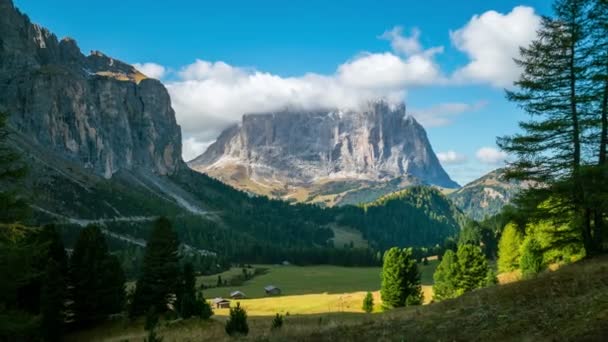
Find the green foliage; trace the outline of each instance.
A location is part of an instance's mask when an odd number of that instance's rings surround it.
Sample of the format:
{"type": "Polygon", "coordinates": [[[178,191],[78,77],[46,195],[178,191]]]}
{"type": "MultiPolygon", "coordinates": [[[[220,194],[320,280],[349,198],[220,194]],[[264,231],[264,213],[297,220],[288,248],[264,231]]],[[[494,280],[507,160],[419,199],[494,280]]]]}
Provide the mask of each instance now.
{"type": "Polygon", "coordinates": [[[157,334],[157,329],[159,322],[159,316],[154,306],[151,306],[146,313],[146,317],[144,327],[145,330],[148,331],[148,336],[143,340],[146,342],[162,342],[163,338],[157,334]]]}
{"type": "Polygon", "coordinates": [[[202,295],[203,294],[199,294],[197,301],[198,307],[199,305],[198,313],[200,318],[204,320],[209,320],[214,313],[213,310],[211,306],[205,299],[202,295]]]}
{"type": "Polygon", "coordinates": [[[364,298],[362,306],[363,311],[367,313],[371,313],[373,311],[374,307],[374,301],[373,296],[371,292],[367,292],[365,297],[364,298]]]}
{"type": "Polygon", "coordinates": [[[40,310],[41,316],[41,331],[43,335],[43,340],[51,342],[56,341],[60,341],[63,333],[64,321],[64,306],[66,294],[66,286],[60,265],[55,260],[50,259],[47,266],[44,278],[41,299],[41,306],[40,310]]]}
{"type": "Polygon", "coordinates": [[[124,275],[117,259],[109,254],[105,240],[100,229],[95,226],[89,226],[83,229],[75,245],[70,261],[70,275],[72,286],[74,319],[80,326],[101,321],[109,315],[122,311],[125,302],[124,275]]]}
{"type": "Polygon", "coordinates": [[[457,285],[458,269],[456,255],[452,250],[447,250],[443,256],[441,262],[436,269],[433,275],[434,282],[433,287],[433,298],[435,301],[439,301],[456,297],[461,294],[457,291],[458,283],[457,285]]]}
{"type": "Polygon", "coordinates": [[[434,281],[433,289],[434,293],[434,300],[439,301],[457,297],[472,290],[493,284],[497,282],[495,275],[489,267],[486,259],[480,248],[473,245],[465,244],[459,246],[456,253],[449,250],[444,255],[440,264],[433,275],[434,281]]]}
{"type": "Polygon", "coordinates": [[[170,222],[165,218],[159,218],[155,223],[147,243],[140,278],[138,279],[130,313],[132,317],[144,313],[150,306],[154,306],[157,312],[161,313],[167,311],[170,297],[179,293],[180,287],[180,274],[178,248],[179,242],[170,222]]]}
{"type": "Polygon", "coordinates": [[[231,308],[229,318],[225,326],[225,330],[227,334],[231,336],[236,335],[247,335],[249,331],[247,320],[247,314],[245,310],[240,305],[237,301],[236,307],[231,308]]]}
{"type": "Polygon", "coordinates": [[[409,305],[417,305],[422,303],[422,295],[420,281],[420,274],[417,267],[416,260],[413,258],[411,249],[400,249],[394,246],[384,254],[384,262],[382,272],[381,296],[383,305],[387,309],[409,305]]]}
{"type": "Polygon", "coordinates": [[[278,313],[277,313],[273,319],[272,322],[271,329],[274,330],[282,328],[284,320],[283,316],[278,313]]]}
{"type": "Polygon", "coordinates": [[[182,281],[183,282],[179,298],[178,296],[179,309],[181,317],[186,319],[194,315],[196,315],[199,308],[197,302],[195,285],[196,281],[192,264],[190,263],[186,263],[183,268],[182,281]]]}
{"type": "Polygon", "coordinates": [[[519,268],[520,251],[520,247],[523,241],[524,237],[517,225],[513,223],[509,223],[504,229],[499,242],[498,257],[498,272],[509,272],[519,268]]]}
{"type": "Polygon", "coordinates": [[[488,272],[488,264],[486,259],[480,248],[478,246],[468,245],[460,245],[456,254],[457,262],[457,268],[458,290],[465,292],[485,286],[488,272]]]}
{"type": "Polygon", "coordinates": [[[521,252],[520,267],[523,275],[525,279],[526,278],[534,276],[538,273],[544,268],[543,261],[543,255],[541,247],[539,242],[532,236],[528,236],[524,241],[521,247],[521,252]]]}

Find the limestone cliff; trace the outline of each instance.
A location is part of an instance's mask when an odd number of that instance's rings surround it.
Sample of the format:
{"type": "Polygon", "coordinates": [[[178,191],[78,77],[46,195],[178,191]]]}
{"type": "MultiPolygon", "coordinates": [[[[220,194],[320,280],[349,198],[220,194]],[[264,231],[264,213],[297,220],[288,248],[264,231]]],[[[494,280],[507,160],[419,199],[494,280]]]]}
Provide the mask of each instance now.
{"type": "Polygon", "coordinates": [[[357,111],[322,110],[316,111],[287,111],[275,113],[253,114],[244,115],[241,123],[225,130],[213,145],[203,154],[188,164],[195,169],[229,181],[236,174],[261,184],[281,183],[304,186],[320,182],[351,179],[379,182],[388,181],[405,176],[412,176],[427,184],[451,188],[459,187],[445,172],[432,149],[424,129],[414,118],[405,114],[405,106],[392,106],[382,101],[370,103],[365,109],[357,111]]]}
{"type": "Polygon", "coordinates": [[[10,0],[0,0],[0,110],[10,113],[10,123],[20,133],[36,143],[59,153],[68,159],[79,163],[108,179],[119,170],[141,168],[161,175],[172,174],[183,165],[181,157],[181,131],[176,122],[167,91],[159,81],[148,78],[129,65],[109,57],[99,52],[93,52],[88,56],[83,55],[74,40],[67,38],[61,40],[44,28],[30,22],[29,18],[17,10],[10,0]]]}

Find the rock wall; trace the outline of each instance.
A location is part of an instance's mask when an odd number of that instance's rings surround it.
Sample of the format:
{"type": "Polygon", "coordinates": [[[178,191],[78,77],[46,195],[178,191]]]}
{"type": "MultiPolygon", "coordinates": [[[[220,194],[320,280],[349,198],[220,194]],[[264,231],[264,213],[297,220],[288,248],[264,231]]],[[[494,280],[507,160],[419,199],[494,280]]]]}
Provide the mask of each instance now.
{"type": "Polygon", "coordinates": [[[121,169],[143,168],[161,175],[172,174],[184,164],[181,158],[181,130],[177,124],[168,93],[159,81],[148,78],[131,66],[95,51],[88,56],[83,55],[74,40],[67,38],[60,40],[48,30],[30,22],[29,18],[17,10],[10,0],[0,0],[0,110],[10,113],[10,123],[18,131],[38,144],[46,146],[108,178],[121,169]]]}

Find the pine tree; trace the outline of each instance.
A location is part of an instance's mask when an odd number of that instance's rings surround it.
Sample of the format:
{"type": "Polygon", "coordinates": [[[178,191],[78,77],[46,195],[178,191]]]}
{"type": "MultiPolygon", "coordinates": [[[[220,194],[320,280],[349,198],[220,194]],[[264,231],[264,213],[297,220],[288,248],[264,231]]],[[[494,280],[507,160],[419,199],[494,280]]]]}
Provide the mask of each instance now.
{"type": "Polygon", "coordinates": [[[422,303],[422,295],[420,283],[420,274],[417,267],[416,260],[413,258],[411,249],[400,249],[394,246],[385,253],[382,273],[381,296],[384,308],[389,308],[402,307],[408,305],[417,305],[422,303]]]}
{"type": "Polygon", "coordinates": [[[466,244],[461,246],[460,245],[456,254],[457,262],[457,287],[458,291],[467,292],[479,288],[484,287],[486,284],[489,267],[485,256],[479,247],[466,244]]]}
{"type": "Polygon", "coordinates": [[[454,298],[461,294],[458,291],[457,285],[458,281],[458,269],[456,255],[452,250],[447,250],[443,256],[441,262],[437,267],[433,276],[434,281],[433,288],[433,299],[436,301],[441,301],[447,299],[454,298]]]}
{"type": "Polygon", "coordinates": [[[373,296],[371,292],[367,292],[366,296],[364,298],[362,307],[363,311],[367,313],[371,313],[372,312],[374,307],[374,303],[373,296]]]}
{"type": "Polygon", "coordinates": [[[66,291],[66,286],[61,267],[55,260],[51,259],[48,262],[44,278],[41,299],[41,306],[40,310],[41,316],[41,332],[44,340],[49,342],[56,341],[60,341],[63,333],[64,321],[64,307],[66,291]]]}
{"type": "Polygon", "coordinates": [[[498,259],[498,272],[509,272],[519,268],[520,250],[524,237],[519,228],[513,223],[509,223],[504,229],[499,242],[498,259]]]}
{"type": "Polygon", "coordinates": [[[179,257],[178,250],[179,244],[177,236],[170,223],[166,218],[159,218],[155,223],[147,243],[140,277],[137,282],[130,314],[134,316],[143,314],[150,306],[154,306],[157,312],[161,313],[166,311],[171,297],[178,294],[180,289],[180,280],[179,257]]]}
{"type": "Polygon", "coordinates": [[[108,315],[120,312],[123,306],[125,297],[124,282],[124,275],[117,259],[109,255],[105,239],[97,226],[89,226],[82,230],[76,242],[70,261],[70,276],[72,285],[74,320],[81,325],[85,325],[105,319],[108,315]]]}
{"type": "Polygon", "coordinates": [[[231,336],[236,335],[247,335],[249,331],[247,320],[247,314],[245,310],[240,305],[237,301],[236,307],[230,309],[230,313],[229,318],[226,324],[225,329],[226,333],[231,336]]]}
{"type": "Polygon", "coordinates": [[[201,305],[197,306],[197,302],[195,284],[196,281],[193,267],[191,263],[186,263],[183,268],[183,273],[182,277],[183,281],[183,286],[180,292],[180,297],[179,295],[178,301],[180,304],[180,314],[182,318],[188,318],[195,315],[200,315],[200,306],[201,305]]]}

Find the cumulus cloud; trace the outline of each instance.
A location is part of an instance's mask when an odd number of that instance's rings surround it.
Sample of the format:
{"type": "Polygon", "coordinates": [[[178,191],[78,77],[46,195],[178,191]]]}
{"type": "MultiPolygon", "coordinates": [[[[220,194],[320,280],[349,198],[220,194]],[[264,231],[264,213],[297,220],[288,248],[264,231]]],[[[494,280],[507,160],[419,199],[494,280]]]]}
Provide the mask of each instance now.
{"type": "Polygon", "coordinates": [[[481,162],[481,163],[495,165],[503,164],[507,158],[507,154],[504,152],[492,147],[482,147],[476,152],[476,156],[477,160],[481,162]]]}
{"type": "Polygon", "coordinates": [[[518,56],[520,46],[527,46],[536,37],[541,19],[535,12],[533,8],[524,6],[517,6],[510,13],[502,14],[495,11],[488,11],[480,15],[475,15],[463,28],[450,32],[451,40],[455,47],[469,56],[471,62],[455,72],[452,79],[457,82],[479,82],[488,83],[497,87],[508,87],[520,76],[520,70],[512,59],[518,56]]]}
{"type": "MultiPolygon", "coordinates": [[[[224,128],[240,120],[244,113],[277,111],[287,107],[307,109],[324,108],[340,108],[349,109],[356,108],[370,100],[381,97],[391,102],[403,101],[407,87],[433,84],[442,79],[440,68],[434,60],[437,49],[424,50],[417,42],[417,47],[401,53],[394,52],[374,53],[362,53],[338,66],[335,72],[327,75],[310,73],[295,77],[284,77],[255,69],[239,67],[220,61],[215,62],[202,60],[198,60],[176,72],[179,79],[166,83],[171,96],[178,120],[186,135],[195,136],[200,142],[215,139],[224,128]]],[[[391,40],[400,40],[399,31],[394,31],[391,40]]],[[[418,40],[418,34],[408,38],[418,40]]]]}
{"type": "Polygon", "coordinates": [[[437,156],[440,162],[445,165],[453,165],[465,163],[467,161],[467,157],[466,156],[450,150],[451,151],[437,153],[437,156]]]}
{"type": "Polygon", "coordinates": [[[213,143],[213,141],[199,142],[195,137],[190,137],[183,140],[182,145],[182,156],[185,161],[189,161],[197,157],[203,153],[207,148],[207,147],[213,143]]]}
{"type": "Polygon", "coordinates": [[[166,68],[164,66],[154,63],[137,63],[133,64],[134,67],[145,75],[151,78],[158,79],[162,79],[164,75],[165,77],[166,72],[166,68]]]}
{"type": "Polygon", "coordinates": [[[443,103],[424,109],[411,109],[410,112],[423,126],[428,127],[444,126],[450,124],[456,116],[468,112],[474,112],[483,108],[487,105],[487,101],[479,101],[474,103],[443,103]]]}

